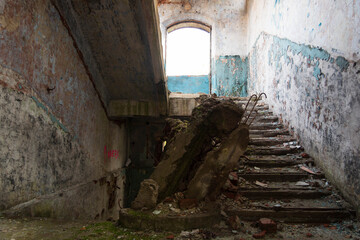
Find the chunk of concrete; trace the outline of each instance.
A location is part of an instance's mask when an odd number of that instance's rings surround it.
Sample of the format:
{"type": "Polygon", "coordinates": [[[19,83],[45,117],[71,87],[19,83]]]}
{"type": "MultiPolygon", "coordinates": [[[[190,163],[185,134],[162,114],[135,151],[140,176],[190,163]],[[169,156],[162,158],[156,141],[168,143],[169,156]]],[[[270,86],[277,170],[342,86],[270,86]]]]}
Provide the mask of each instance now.
{"type": "Polygon", "coordinates": [[[152,209],[156,207],[158,195],[159,186],[155,180],[151,179],[145,179],[141,184],[139,192],[136,198],[132,203],[132,208],[135,209],[141,209],[145,208],[148,209],[152,209]]]}
{"type": "Polygon", "coordinates": [[[222,187],[228,178],[229,173],[237,164],[240,157],[246,150],[249,140],[249,133],[248,126],[244,125],[239,125],[239,127],[232,132],[226,139],[222,141],[220,146],[212,150],[206,154],[204,162],[199,168],[189,184],[185,196],[188,198],[194,198],[198,200],[201,200],[208,196],[213,200],[219,195],[222,187]]]}
{"type": "MultiPolygon", "coordinates": [[[[161,161],[156,168],[150,178],[156,181],[159,185],[159,199],[163,199],[168,196],[176,192],[186,190],[187,185],[196,172],[203,160],[204,155],[212,149],[213,138],[221,139],[237,128],[243,114],[244,110],[240,108],[233,102],[229,100],[224,101],[220,101],[213,98],[209,98],[193,110],[192,117],[186,128],[175,135],[167,145],[166,149],[161,161]]],[[[224,159],[233,154],[227,155],[223,146],[220,151],[216,151],[215,155],[219,153],[223,154],[224,159]]],[[[234,156],[238,154],[238,147],[236,147],[234,156]]],[[[238,138],[236,133],[231,139],[238,138]]],[[[226,158],[225,163],[229,161],[226,158]]],[[[242,131],[245,130],[241,126],[242,131]]],[[[240,143],[241,149],[243,148],[240,143]]],[[[226,146],[230,144],[228,142],[226,146]]]]}

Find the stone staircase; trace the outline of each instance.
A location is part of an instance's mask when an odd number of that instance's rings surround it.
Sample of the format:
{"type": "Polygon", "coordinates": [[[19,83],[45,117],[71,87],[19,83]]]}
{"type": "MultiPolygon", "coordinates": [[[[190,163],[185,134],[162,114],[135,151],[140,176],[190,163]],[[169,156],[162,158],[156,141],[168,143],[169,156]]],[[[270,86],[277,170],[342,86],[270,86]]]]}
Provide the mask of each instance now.
{"type": "MultiPolygon", "coordinates": [[[[355,213],[347,202],[340,196],[335,188],[329,184],[320,169],[316,168],[314,161],[290,134],[273,114],[264,102],[259,102],[251,116],[248,123],[256,116],[250,128],[250,142],[247,151],[240,161],[238,170],[231,173],[232,177],[231,181],[236,187],[227,188],[225,195],[237,194],[236,201],[226,205],[225,211],[230,215],[238,215],[241,219],[254,221],[264,217],[280,221],[296,223],[322,223],[338,221],[353,217],[355,213]]],[[[245,107],[248,100],[244,98],[234,101],[245,107]]],[[[251,110],[251,105],[247,108],[251,110]]]]}

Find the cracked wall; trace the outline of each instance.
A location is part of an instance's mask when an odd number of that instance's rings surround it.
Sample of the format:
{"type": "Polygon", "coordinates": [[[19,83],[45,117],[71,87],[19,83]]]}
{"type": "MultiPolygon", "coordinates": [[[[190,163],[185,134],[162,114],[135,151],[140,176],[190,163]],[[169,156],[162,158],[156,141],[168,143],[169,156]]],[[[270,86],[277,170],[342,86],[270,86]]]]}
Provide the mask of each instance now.
{"type": "Polygon", "coordinates": [[[360,200],[359,143],[360,119],[360,74],[359,58],[360,40],[358,25],[360,21],[360,3],[356,1],[305,1],[300,3],[292,1],[249,1],[248,9],[249,15],[249,42],[252,46],[249,55],[249,93],[264,92],[268,95],[267,101],[275,113],[281,117],[282,121],[292,129],[307,151],[325,171],[327,176],[358,209],[360,200]]]}
{"type": "Polygon", "coordinates": [[[49,0],[33,0],[24,2],[19,0],[7,0],[0,3],[0,103],[1,107],[0,114],[1,121],[0,156],[0,210],[8,210],[7,214],[26,214],[34,216],[44,216],[74,218],[99,218],[116,217],[117,212],[123,201],[123,179],[125,174],[122,168],[126,155],[126,124],[109,121],[98,95],[80,58],[73,42],[58,13],[49,0]],[[110,150],[118,151],[117,158],[104,154],[105,145],[110,150]]]}

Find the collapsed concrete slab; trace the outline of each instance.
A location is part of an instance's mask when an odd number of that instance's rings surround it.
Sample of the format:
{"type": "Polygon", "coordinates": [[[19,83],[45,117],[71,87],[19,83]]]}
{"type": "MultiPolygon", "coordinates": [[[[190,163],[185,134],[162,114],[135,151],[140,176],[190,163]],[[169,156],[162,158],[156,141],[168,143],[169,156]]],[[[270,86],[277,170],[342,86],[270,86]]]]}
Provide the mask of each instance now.
{"type": "Polygon", "coordinates": [[[249,133],[247,125],[241,125],[233,131],[220,145],[209,152],[205,157],[203,164],[199,168],[189,184],[185,196],[188,198],[194,198],[198,200],[202,200],[208,195],[212,201],[220,194],[221,189],[225,183],[231,170],[236,167],[240,156],[245,152],[249,141],[249,133]]]}
{"type": "MultiPolygon", "coordinates": [[[[186,192],[187,198],[202,200],[206,197],[213,199],[219,194],[222,186],[226,181],[228,173],[235,165],[239,158],[245,152],[249,139],[249,134],[248,127],[239,123],[245,111],[230,100],[218,100],[214,98],[206,99],[197,107],[193,111],[191,119],[188,123],[182,123],[177,120],[168,120],[170,128],[167,146],[160,162],[151,176],[150,179],[154,180],[159,186],[159,197],[158,201],[177,192],[186,192]]],[[[142,196],[140,191],[137,199],[142,196]]]]}

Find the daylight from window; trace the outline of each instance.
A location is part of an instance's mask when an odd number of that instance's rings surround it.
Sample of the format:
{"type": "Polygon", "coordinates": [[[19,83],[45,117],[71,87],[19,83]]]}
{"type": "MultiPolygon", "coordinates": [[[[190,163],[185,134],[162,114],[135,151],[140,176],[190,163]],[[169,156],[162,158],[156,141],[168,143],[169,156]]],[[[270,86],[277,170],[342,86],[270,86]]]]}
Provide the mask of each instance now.
{"type": "Polygon", "coordinates": [[[182,28],[168,33],[167,40],[167,49],[166,68],[166,72],[168,76],[194,75],[208,75],[210,70],[210,33],[198,28],[182,28]]]}

